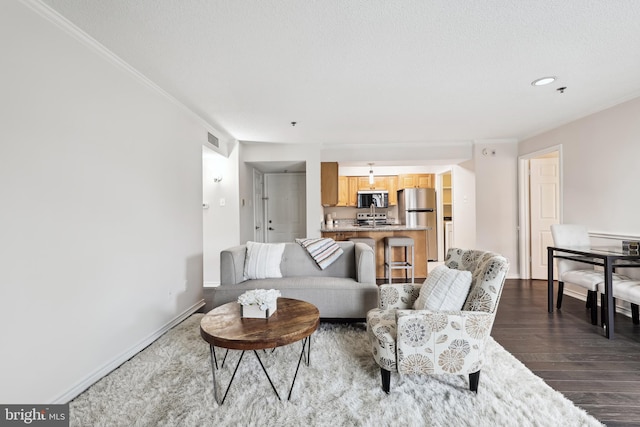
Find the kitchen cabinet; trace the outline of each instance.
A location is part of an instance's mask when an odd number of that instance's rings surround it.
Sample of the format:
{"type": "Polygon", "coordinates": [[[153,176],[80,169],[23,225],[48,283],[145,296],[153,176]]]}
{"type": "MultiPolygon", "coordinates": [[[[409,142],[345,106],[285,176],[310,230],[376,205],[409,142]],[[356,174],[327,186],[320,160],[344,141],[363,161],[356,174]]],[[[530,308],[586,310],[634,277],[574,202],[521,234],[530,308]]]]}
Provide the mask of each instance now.
{"type": "Polygon", "coordinates": [[[338,201],[337,206],[349,206],[349,177],[345,176],[338,176],[338,201]]]}
{"type": "Polygon", "coordinates": [[[336,241],[346,241],[350,238],[354,238],[358,236],[358,232],[356,231],[344,231],[328,232],[324,231],[321,233],[323,237],[330,238],[336,241]]]}
{"type": "Polygon", "coordinates": [[[398,181],[398,177],[396,176],[388,176],[387,189],[389,193],[389,206],[393,206],[397,205],[397,199],[398,181]]]}
{"type": "Polygon", "coordinates": [[[348,176],[348,192],[349,190],[348,197],[348,202],[347,206],[353,207],[357,207],[357,200],[358,182],[358,178],[354,176],[350,176],[349,178],[348,176]]]}
{"type": "Polygon", "coordinates": [[[357,207],[358,177],[344,176],[338,176],[338,202],[336,206],[340,206],[357,207]]]}
{"type": "Polygon", "coordinates": [[[387,190],[388,181],[386,176],[380,176],[374,177],[374,183],[372,184],[369,183],[369,176],[362,176],[358,178],[358,190],[387,190]]]}
{"type": "Polygon", "coordinates": [[[324,173],[322,177],[322,204],[325,206],[340,206],[357,207],[357,191],[366,190],[387,190],[389,193],[389,206],[397,206],[397,190],[405,188],[433,188],[433,174],[412,174],[381,176],[374,177],[374,184],[369,184],[369,176],[340,176],[336,178],[336,196],[335,203],[328,193],[332,191],[333,184],[328,177],[333,176],[333,172],[326,172],[326,180],[324,173]]]}
{"type": "Polygon", "coordinates": [[[398,189],[411,188],[434,188],[434,183],[433,174],[403,174],[398,176],[398,189]]]}
{"type": "Polygon", "coordinates": [[[321,204],[324,206],[334,206],[338,204],[338,162],[321,162],[321,204]]]}
{"type": "Polygon", "coordinates": [[[445,220],[452,220],[452,193],[451,172],[442,175],[442,198],[443,210],[442,215],[445,220]]]}

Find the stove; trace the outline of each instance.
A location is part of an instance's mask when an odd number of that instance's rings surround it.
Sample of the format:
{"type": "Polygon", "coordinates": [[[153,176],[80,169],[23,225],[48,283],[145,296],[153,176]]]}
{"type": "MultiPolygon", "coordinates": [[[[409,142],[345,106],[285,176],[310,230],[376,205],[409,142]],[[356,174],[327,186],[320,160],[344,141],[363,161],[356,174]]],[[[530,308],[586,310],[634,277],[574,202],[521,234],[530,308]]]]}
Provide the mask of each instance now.
{"type": "Polygon", "coordinates": [[[358,225],[373,225],[374,219],[375,217],[375,225],[391,225],[388,221],[386,213],[380,213],[362,212],[357,214],[356,220],[358,225]]]}

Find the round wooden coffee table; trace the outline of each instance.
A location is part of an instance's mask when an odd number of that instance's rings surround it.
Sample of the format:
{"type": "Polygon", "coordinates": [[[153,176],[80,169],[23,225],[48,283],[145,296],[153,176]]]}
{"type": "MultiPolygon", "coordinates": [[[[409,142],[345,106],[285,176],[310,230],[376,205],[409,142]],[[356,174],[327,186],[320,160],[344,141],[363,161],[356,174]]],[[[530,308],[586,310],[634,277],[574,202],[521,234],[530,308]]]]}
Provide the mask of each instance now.
{"type": "Polygon", "coordinates": [[[313,305],[304,301],[286,298],[278,298],[276,311],[269,319],[242,318],[240,312],[240,304],[233,302],[225,304],[214,309],[205,315],[201,321],[200,331],[203,339],[209,343],[210,347],[213,380],[214,396],[218,404],[223,405],[245,351],[252,350],[257,358],[276,395],[280,397],[256,350],[262,350],[286,345],[303,340],[302,350],[289,392],[288,399],[290,398],[301,361],[304,355],[307,366],[310,362],[311,335],[317,328],[319,324],[319,310],[313,305]],[[216,378],[217,362],[215,347],[237,350],[243,350],[223,398],[219,400],[216,378]]]}

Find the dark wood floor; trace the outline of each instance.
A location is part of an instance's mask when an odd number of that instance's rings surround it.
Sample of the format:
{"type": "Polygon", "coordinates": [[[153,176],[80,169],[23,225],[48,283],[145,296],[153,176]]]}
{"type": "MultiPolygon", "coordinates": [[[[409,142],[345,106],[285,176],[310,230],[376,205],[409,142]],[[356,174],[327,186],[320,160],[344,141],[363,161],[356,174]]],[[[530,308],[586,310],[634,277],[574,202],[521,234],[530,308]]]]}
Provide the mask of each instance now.
{"type": "Polygon", "coordinates": [[[534,280],[507,280],[502,296],[492,334],[494,339],[552,387],[560,392],[607,426],[640,426],[640,326],[633,325],[631,319],[622,314],[616,314],[615,337],[612,341],[605,338],[601,328],[591,325],[584,301],[565,296],[562,309],[547,313],[546,281],[534,280]]]}

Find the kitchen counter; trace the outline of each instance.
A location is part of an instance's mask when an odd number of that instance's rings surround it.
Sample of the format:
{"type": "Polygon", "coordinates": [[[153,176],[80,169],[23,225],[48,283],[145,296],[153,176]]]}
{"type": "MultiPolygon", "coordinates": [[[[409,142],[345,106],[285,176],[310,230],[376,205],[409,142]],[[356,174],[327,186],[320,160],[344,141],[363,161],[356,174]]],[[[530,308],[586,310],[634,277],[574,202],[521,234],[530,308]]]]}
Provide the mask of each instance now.
{"type": "MultiPolygon", "coordinates": [[[[375,243],[376,263],[376,278],[381,279],[385,278],[384,259],[384,252],[385,248],[384,241],[385,237],[393,237],[404,236],[414,238],[415,259],[414,272],[416,278],[426,278],[427,272],[428,248],[428,235],[427,231],[432,228],[427,226],[413,227],[399,224],[391,225],[376,225],[376,227],[340,224],[331,228],[321,228],[322,237],[332,238],[337,241],[349,240],[351,238],[368,238],[373,239],[375,243]]],[[[393,249],[393,260],[399,260],[404,258],[404,249],[397,247],[393,249]]],[[[399,270],[393,270],[393,276],[396,282],[404,278],[404,272],[399,270]]]]}
{"type": "Polygon", "coordinates": [[[391,225],[376,225],[376,227],[368,226],[344,225],[335,226],[331,228],[321,228],[320,232],[356,232],[361,231],[366,232],[370,232],[397,231],[413,231],[430,230],[432,227],[420,226],[409,226],[398,224],[391,225]]]}

